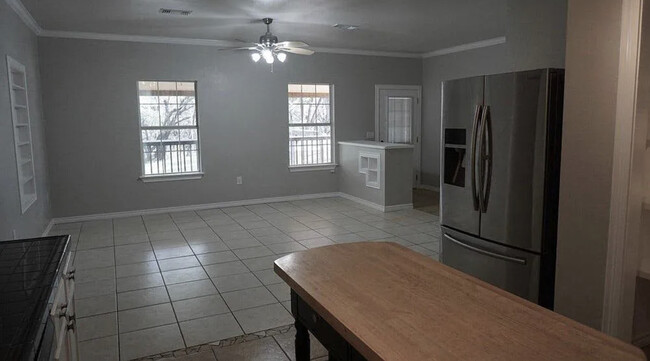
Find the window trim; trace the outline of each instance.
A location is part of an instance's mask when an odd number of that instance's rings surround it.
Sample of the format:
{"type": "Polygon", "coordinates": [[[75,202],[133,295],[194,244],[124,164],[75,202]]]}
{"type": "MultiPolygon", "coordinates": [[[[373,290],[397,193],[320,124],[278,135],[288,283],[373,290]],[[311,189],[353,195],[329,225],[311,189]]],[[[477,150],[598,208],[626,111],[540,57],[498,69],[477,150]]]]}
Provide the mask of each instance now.
{"type": "MultiPolygon", "coordinates": [[[[326,171],[332,171],[338,166],[337,159],[337,153],[335,111],[335,85],[332,83],[320,82],[287,82],[287,89],[289,84],[310,85],[328,85],[330,92],[330,121],[329,125],[331,126],[331,162],[319,164],[297,165],[290,165],[290,157],[288,160],[289,164],[288,168],[290,172],[326,171]]],[[[289,139],[291,123],[288,123],[289,119],[288,96],[287,97],[287,114],[286,118],[287,122],[287,139],[289,139]]],[[[287,149],[287,154],[290,154],[290,149],[287,149]]]]}
{"type": "MultiPolygon", "coordinates": [[[[160,79],[157,80],[147,79],[136,80],[136,97],[137,101],[139,142],[141,166],[139,180],[145,183],[154,182],[171,181],[190,180],[201,179],[204,174],[202,150],[201,127],[199,113],[199,103],[198,80],[182,80],[160,79]],[[198,172],[173,173],[165,174],[156,174],[148,175],[143,171],[145,170],[142,136],[141,110],[139,82],[189,82],[194,83],[194,88],[196,125],[198,146],[198,172]]],[[[145,127],[148,129],[176,129],[180,127],[158,126],[160,127],[145,127]]]]}

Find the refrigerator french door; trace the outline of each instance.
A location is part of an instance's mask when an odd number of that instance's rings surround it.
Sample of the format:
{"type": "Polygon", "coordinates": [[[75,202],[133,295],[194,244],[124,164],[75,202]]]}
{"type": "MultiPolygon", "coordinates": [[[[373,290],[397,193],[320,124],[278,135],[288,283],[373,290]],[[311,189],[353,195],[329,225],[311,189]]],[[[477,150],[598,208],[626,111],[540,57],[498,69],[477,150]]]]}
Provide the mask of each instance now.
{"type": "Polygon", "coordinates": [[[563,87],[563,71],[552,69],[493,75],[443,82],[441,161],[443,174],[441,188],[442,260],[446,264],[549,308],[553,307],[557,206],[563,87]]]}

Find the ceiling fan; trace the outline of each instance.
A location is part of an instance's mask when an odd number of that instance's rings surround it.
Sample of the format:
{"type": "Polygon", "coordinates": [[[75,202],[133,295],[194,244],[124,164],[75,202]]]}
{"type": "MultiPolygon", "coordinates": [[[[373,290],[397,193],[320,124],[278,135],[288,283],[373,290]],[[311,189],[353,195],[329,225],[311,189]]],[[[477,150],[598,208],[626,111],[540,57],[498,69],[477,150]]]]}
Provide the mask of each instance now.
{"type": "Polygon", "coordinates": [[[273,64],[276,59],[281,62],[285,61],[288,53],[300,55],[310,55],[314,54],[314,51],[309,49],[304,49],[310,45],[300,41],[288,41],[278,42],[278,37],[272,34],[270,30],[270,25],[274,20],[271,18],[265,18],[261,20],[267,25],[267,30],[265,34],[261,36],[258,43],[253,43],[248,46],[231,49],[223,49],[226,50],[247,50],[251,51],[251,57],[253,61],[257,63],[262,59],[268,64],[273,64]]]}

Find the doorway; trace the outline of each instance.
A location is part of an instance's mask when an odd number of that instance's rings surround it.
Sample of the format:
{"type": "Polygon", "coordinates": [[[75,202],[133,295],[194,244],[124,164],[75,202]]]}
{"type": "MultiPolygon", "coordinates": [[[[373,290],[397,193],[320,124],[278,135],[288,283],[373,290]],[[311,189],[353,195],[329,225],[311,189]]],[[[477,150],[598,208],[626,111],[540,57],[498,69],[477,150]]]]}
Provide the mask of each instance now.
{"type": "Polygon", "coordinates": [[[375,97],[376,101],[375,112],[375,140],[380,142],[410,144],[414,145],[413,174],[413,187],[419,186],[421,179],[420,171],[421,157],[421,86],[401,85],[375,85],[375,97]]]}

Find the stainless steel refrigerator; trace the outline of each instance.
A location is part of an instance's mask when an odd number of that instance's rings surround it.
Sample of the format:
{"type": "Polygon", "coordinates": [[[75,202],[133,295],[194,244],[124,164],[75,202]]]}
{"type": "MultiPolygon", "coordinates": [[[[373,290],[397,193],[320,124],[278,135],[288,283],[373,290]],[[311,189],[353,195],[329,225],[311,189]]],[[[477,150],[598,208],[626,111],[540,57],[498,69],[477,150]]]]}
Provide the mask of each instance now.
{"type": "Polygon", "coordinates": [[[442,91],[441,188],[442,262],[446,264],[550,309],[553,308],[562,115],[564,71],[559,69],[542,69],[531,71],[482,76],[444,82],[442,91]]]}

